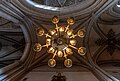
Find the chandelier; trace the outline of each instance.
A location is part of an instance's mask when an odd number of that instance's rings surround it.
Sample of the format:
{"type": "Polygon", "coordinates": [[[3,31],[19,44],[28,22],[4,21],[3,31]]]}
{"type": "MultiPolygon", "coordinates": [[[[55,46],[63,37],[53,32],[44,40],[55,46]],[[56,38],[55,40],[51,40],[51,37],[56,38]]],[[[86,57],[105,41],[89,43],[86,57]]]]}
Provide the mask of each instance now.
{"type": "Polygon", "coordinates": [[[78,51],[78,54],[83,55],[87,54],[86,53],[86,49],[85,47],[81,47],[77,48],[76,46],[77,40],[75,40],[75,36],[76,38],[77,36],[81,38],[83,38],[85,35],[85,30],[83,29],[78,30],[77,34],[73,34],[73,29],[70,29],[70,25],[73,25],[74,23],[75,22],[73,17],[71,17],[67,18],[67,23],[69,24],[65,27],[66,26],[58,26],[59,20],[58,16],[54,16],[52,19],[52,23],[55,24],[56,27],[54,29],[50,29],[46,34],[44,30],[42,27],[38,28],[36,32],[37,36],[45,36],[46,38],[46,44],[44,45],[39,44],[41,43],[36,43],[33,48],[35,50],[33,51],[40,52],[43,47],[46,47],[47,48],[47,52],[51,54],[52,54],[52,58],[50,60],[49,58],[48,64],[50,67],[54,67],[56,66],[56,62],[55,58],[56,56],[60,58],[65,58],[64,65],[67,67],[71,67],[72,65],[72,60],[68,58],[68,55],[72,55],[73,54],[73,50],[71,49],[74,49],[78,51]]]}

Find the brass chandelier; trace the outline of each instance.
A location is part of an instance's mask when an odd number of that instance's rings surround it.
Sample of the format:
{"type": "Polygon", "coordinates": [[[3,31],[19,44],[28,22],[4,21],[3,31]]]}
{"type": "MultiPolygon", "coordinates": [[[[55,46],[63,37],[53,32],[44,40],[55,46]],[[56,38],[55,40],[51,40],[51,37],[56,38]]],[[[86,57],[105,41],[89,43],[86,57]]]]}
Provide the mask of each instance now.
{"type": "Polygon", "coordinates": [[[76,42],[75,37],[77,37],[77,36],[81,38],[83,38],[85,35],[85,31],[84,29],[80,29],[77,33],[78,34],[73,34],[73,29],[68,28],[71,27],[69,26],[74,24],[74,22],[75,22],[73,17],[71,17],[67,18],[67,21],[68,25],[66,27],[62,26],[58,26],[59,19],[58,16],[54,16],[52,19],[52,23],[54,23],[56,27],[54,28],[56,29],[51,29],[47,32],[49,33],[45,33],[44,29],[40,27],[41,28],[38,28],[36,32],[37,34],[37,36],[45,36],[46,38],[46,44],[44,45],[39,44],[41,43],[36,43],[33,48],[35,50],[33,51],[40,52],[43,47],[46,47],[47,48],[47,52],[53,54],[52,58],[48,61],[48,65],[51,67],[55,67],[56,66],[56,62],[55,57],[57,56],[61,58],[63,57],[65,58],[64,65],[67,67],[71,67],[72,65],[72,60],[67,57],[68,55],[72,55],[73,53],[72,49],[74,49],[78,51],[78,54],[83,55],[87,54],[86,53],[86,49],[85,47],[81,47],[77,48],[76,46],[77,40],[76,42]]]}

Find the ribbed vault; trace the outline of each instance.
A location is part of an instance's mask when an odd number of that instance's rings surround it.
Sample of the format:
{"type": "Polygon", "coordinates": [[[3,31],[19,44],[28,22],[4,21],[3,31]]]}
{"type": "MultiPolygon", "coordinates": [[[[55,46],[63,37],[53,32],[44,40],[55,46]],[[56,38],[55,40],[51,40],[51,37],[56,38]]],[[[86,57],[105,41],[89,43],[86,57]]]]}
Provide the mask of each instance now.
{"type": "MultiPolygon", "coordinates": [[[[83,29],[86,30],[86,35],[84,39],[79,41],[83,43],[78,43],[78,45],[85,46],[87,49],[87,55],[83,56],[78,55],[76,51],[74,51],[75,54],[71,57],[74,62],[74,66],[79,68],[80,67],[85,68],[90,71],[101,81],[120,81],[115,77],[114,77],[103,69],[100,66],[105,63],[109,63],[114,60],[115,63],[120,61],[119,55],[120,45],[119,41],[120,41],[119,37],[120,15],[115,8],[117,2],[118,4],[118,0],[75,0],[75,2],[72,0],[68,0],[72,2],[67,2],[67,0],[62,0],[64,2],[52,2],[55,4],[49,4],[51,0],[47,0],[41,1],[33,0],[33,2],[30,0],[1,0],[0,3],[0,14],[1,18],[5,19],[3,23],[1,21],[0,24],[0,37],[4,38],[5,39],[7,38],[9,42],[13,42],[15,43],[11,47],[18,48],[22,46],[15,47],[18,45],[16,43],[24,45],[24,49],[20,50],[20,49],[17,51],[21,52],[21,56],[22,57],[13,57],[16,61],[0,69],[0,80],[3,81],[18,81],[21,79],[34,68],[39,67],[46,65],[48,60],[51,56],[47,53],[45,48],[44,50],[39,53],[34,52],[33,47],[35,43],[39,42],[43,44],[44,44],[44,38],[40,38],[36,36],[36,30],[38,27],[42,27],[47,31],[52,28],[54,28],[54,25],[50,22],[52,16],[57,15],[59,16],[61,20],[60,25],[66,25],[66,23],[65,19],[68,17],[74,17],[76,23],[72,26],[71,27],[76,33],[79,29],[83,29]],[[9,24],[7,23],[12,23],[11,30],[5,29],[4,25],[9,24]],[[21,39],[19,41],[17,37],[17,36],[21,35],[21,39]],[[109,52],[109,50],[114,48],[115,46],[115,49],[111,52],[109,52]],[[14,36],[11,38],[9,36],[10,35],[14,36]],[[7,37],[2,36],[4,35],[8,36],[7,37]],[[118,41],[118,43],[117,43],[113,41],[118,41]],[[81,5],[84,4],[86,5],[81,5]]],[[[59,69],[68,69],[59,65],[58,67],[54,68],[54,72],[55,71],[59,69]]],[[[6,44],[4,40],[4,43],[0,41],[0,48],[5,44],[6,44]]],[[[10,52],[5,54],[6,55],[15,54],[10,52]]],[[[0,57],[5,56],[2,54],[0,54],[0,57]]],[[[2,58],[4,62],[4,60],[6,59],[2,58]]],[[[61,0],[56,0],[56,1],[60,1],[61,0]]],[[[19,55],[20,53],[16,53],[19,55]]]]}

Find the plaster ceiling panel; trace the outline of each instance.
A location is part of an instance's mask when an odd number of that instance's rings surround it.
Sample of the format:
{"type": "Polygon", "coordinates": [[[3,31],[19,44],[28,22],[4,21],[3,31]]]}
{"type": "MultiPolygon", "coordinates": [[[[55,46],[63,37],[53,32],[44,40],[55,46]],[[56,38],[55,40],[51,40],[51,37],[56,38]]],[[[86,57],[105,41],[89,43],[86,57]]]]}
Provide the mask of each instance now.
{"type": "MultiPolygon", "coordinates": [[[[90,72],[63,72],[65,73],[60,73],[67,78],[66,79],[66,80],[71,81],[81,81],[79,80],[84,81],[100,81],[90,72]]],[[[44,81],[48,81],[52,80],[52,78],[53,76],[58,74],[60,72],[54,73],[56,72],[31,72],[25,76],[21,81],[25,80],[28,81],[34,81],[32,80],[36,81],[43,80],[44,81]]]]}
{"type": "Polygon", "coordinates": [[[110,55],[108,51],[106,50],[102,53],[101,54],[98,59],[98,61],[97,59],[98,63],[101,61],[108,61],[113,60],[111,61],[120,60],[120,54],[119,56],[120,52],[120,51],[116,49],[114,53],[112,54],[114,55],[110,55]]]}
{"type": "Polygon", "coordinates": [[[116,35],[120,33],[120,25],[109,25],[99,24],[100,28],[103,32],[104,33],[107,35],[110,29],[114,29],[112,30],[114,31],[116,35]]]}
{"type": "Polygon", "coordinates": [[[93,56],[99,48],[100,47],[95,44],[95,41],[100,37],[94,29],[93,27],[91,30],[91,32],[89,38],[89,47],[91,55],[93,56]]]}
{"type": "Polygon", "coordinates": [[[45,65],[43,66],[41,66],[33,69],[31,72],[60,72],[58,71],[65,72],[89,72],[89,70],[85,68],[78,66],[74,66],[70,68],[66,68],[63,66],[55,68],[51,68],[45,65]],[[47,69],[44,69],[45,68],[47,69]]]}
{"type": "Polygon", "coordinates": [[[106,11],[102,16],[101,14],[101,19],[107,21],[113,21],[117,19],[119,19],[119,17],[116,17],[116,18],[113,16],[109,15],[108,11],[107,13],[106,11]]]}

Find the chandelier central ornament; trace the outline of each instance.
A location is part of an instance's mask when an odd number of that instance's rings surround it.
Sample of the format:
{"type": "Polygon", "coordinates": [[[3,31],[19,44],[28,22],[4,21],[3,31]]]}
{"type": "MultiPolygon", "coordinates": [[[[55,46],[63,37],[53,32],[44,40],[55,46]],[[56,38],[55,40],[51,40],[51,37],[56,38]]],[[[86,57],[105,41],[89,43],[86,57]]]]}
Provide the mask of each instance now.
{"type": "Polygon", "coordinates": [[[56,66],[56,62],[55,57],[57,56],[61,58],[63,57],[65,58],[64,65],[67,67],[71,67],[72,65],[72,60],[67,57],[68,55],[72,55],[73,53],[72,49],[74,49],[78,51],[78,54],[83,55],[87,54],[86,53],[86,49],[85,47],[81,47],[77,48],[76,46],[77,40],[75,40],[75,36],[76,38],[77,36],[83,38],[85,35],[85,30],[81,29],[76,33],[78,34],[73,34],[73,29],[70,29],[69,26],[74,24],[74,18],[72,17],[68,18],[67,21],[68,25],[66,27],[62,26],[58,26],[59,19],[58,16],[54,16],[52,19],[52,23],[54,23],[56,27],[54,28],[56,29],[51,29],[48,31],[49,32],[45,34],[45,33],[44,29],[40,27],[41,28],[38,28],[37,32],[37,36],[45,36],[46,38],[46,44],[44,45],[39,44],[41,43],[36,43],[33,48],[34,50],[34,51],[38,52],[41,51],[42,48],[45,47],[48,49],[48,53],[54,54],[53,55],[53,57],[48,61],[48,65],[51,67],[55,67],[56,66]]]}

